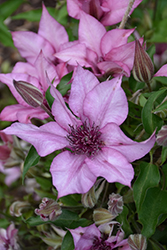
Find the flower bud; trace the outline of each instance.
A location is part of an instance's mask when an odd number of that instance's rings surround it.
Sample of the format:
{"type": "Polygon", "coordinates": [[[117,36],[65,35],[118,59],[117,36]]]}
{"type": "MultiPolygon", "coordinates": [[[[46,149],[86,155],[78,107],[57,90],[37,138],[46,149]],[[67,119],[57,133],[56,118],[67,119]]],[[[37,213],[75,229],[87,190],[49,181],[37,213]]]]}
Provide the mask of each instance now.
{"type": "Polygon", "coordinates": [[[109,200],[107,204],[108,204],[108,209],[110,213],[114,216],[114,218],[120,213],[123,211],[123,200],[122,196],[118,194],[113,193],[109,195],[109,200]]]}
{"type": "Polygon", "coordinates": [[[147,246],[146,238],[141,234],[133,234],[135,235],[130,235],[128,238],[128,243],[131,249],[134,250],[146,250],[147,246]]]}
{"type": "Polygon", "coordinates": [[[162,126],[161,130],[158,132],[156,140],[157,144],[165,147],[167,146],[167,125],[163,125],[165,126],[162,126]]]}
{"type": "Polygon", "coordinates": [[[11,215],[13,216],[20,217],[22,215],[22,211],[23,212],[31,207],[31,206],[28,202],[24,201],[16,201],[11,204],[13,205],[11,205],[9,210],[11,215]]]}
{"type": "Polygon", "coordinates": [[[41,106],[42,102],[43,104],[43,99],[44,99],[43,95],[38,88],[37,88],[33,85],[24,81],[19,81],[13,80],[13,82],[14,86],[18,93],[19,93],[26,103],[35,108],[41,106]]]}
{"type": "Polygon", "coordinates": [[[82,197],[81,201],[84,207],[93,208],[97,202],[98,199],[104,187],[105,181],[105,179],[100,185],[100,183],[102,180],[102,178],[101,178],[97,180],[95,184],[87,193],[83,194],[82,193],[82,197]]]}
{"type": "Polygon", "coordinates": [[[54,221],[62,212],[60,205],[54,200],[48,198],[44,198],[43,197],[42,202],[39,206],[39,209],[35,209],[35,213],[40,216],[42,220],[47,221],[49,220],[54,221]]]}
{"type": "Polygon", "coordinates": [[[96,225],[98,225],[110,222],[112,220],[116,217],[114,216],[106,209],[102,208],[97,208],[99,209],[95,209],[93,212],[93,219],[96,225]]]}
{"type": "Polygon", "coordinates": [[[135,50],[134,63],[132,72],[135,79],[136,80],[139,82],[144,82],[148,84],[152,78],[154,74],[154,66],[149,56],[142,46],[138,40],[135,40],[135,50]]]}

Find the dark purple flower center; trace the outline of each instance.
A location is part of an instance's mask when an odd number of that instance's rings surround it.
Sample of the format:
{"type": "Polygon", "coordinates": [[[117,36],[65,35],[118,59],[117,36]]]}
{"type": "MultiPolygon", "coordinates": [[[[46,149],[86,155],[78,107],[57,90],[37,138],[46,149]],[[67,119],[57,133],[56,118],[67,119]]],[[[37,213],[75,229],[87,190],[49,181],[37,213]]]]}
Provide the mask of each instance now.
{"type": "Polygon", "coordinates": [[[82,154],[86,155],[87,157],[91,157],[97,155],[97,154],[104,144],[101,138],[101,132],[99,131],[99,127],[94,124],[91,127],[86,121],[80,126],[76,126],[76,127],[69,125],[71,132],[67,135],[67,139],[69,142],[72,152],[75,154],[81,155],[82,154]]]}
{"type": "Polygon", "coordinates": [[[109,243],[105,241],[105,238],[101,238],[99,239],[98,237],[94,237],[92,246],[91,246],[90,250],[111,250],[112,249],[109,243]]]}

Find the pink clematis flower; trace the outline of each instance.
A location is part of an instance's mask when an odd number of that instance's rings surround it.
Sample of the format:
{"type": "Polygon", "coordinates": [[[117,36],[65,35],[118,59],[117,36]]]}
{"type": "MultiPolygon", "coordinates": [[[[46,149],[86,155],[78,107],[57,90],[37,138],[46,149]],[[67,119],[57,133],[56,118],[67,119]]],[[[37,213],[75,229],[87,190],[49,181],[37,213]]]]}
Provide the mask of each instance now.
{"type": "Polygon", "coordinates": [[[118,126],[123,123],[127,116],[128,112],[128,106],[126,96],[121,87],[121,78],[118,77],[111,80],[99,83],[96,77],[89,71],[83,69],[79,66],[74,77],[69,98],[69,105],[71,112],[66,106],[63,98],[59,92],[53,88],[51,93],[55,99],[52,108],[52,114],[54,115],[56,122],[50,122],[40,127],[37,127],[31,124],[14,123],[3,131],[7,134],[14,134],[32,144],[36,148],[39,155],[43,157],[57,150],[62,149],[64,150],[54,158],[50,169],[52,176],[54,186],[57,188],[59,197],[69,194],[76,193],[86,193],[94,184],[98,176],[102,176],[109,182],[119,182],[130,187],[134,174],[133,166],[129,163],[142,157],[150,151],[154,144],[156,135],[152,135],[148,140],[139,143],[132,140],[125,136],[118,126]]]}
{"type": "MultiPolygon", "coordinates": [[[[4,74],[0,74],[0,81],[6,84],[16,99],[18,103],[13,105],[8,106],[3,109],[0,115],[1,120],[15,121],[17,120],[24,123],[29,123],[32,117],[40,119],[44,119],[48,117],[48,114],[40,107],[35,108],[27,104],[16,90],[13,84],[13,80],[18,81],[24,81],[29,83],[36,87],[43,95],[45,98],[45,93],[49,86],[46,77],[46,71],[51,83],[53,80],[53,85],[56,87],[63,75],[68,73],[66,66],[62,64],[56,66],[52,63],[46,59],[41,51],[33,65],[29,63],[23,62],[18,62],[14,67],[12,73],[4,74]]],[[[47,103],[44,104],[47,105],[47,103]]]]}
{"type": "Polygon", "coordinates": [[[127,239],[123,240],[124,234],[123,230],[120,228],[115,236],[112,235],[114,224],[120,224],[116,222],[111,222],[113,223],[107,224],[107,223],[100,226],[98,228],[93,224],[85,228],[79,227],[75,229],[71,229],[70,231],[72,235],[74,240],[75,250],[89,250],[101,249],[113,250],[111,249],[131,250],[127,241],[127,239]]]}
{"type": "Polygon", "coordinates": [[[99,76],[104,74],[117,76],[121,74],[128,76],[130,76],[130,71],[132,70],[133,66],[135,47],[135,43],[133,42],[127,43],[127,40],[134,30],[134,29],[127,30],[123,29],[114,29],[107,32],[103,25],[97,20],[93,17],[83,12],[82,12],[80,17],[79,30],[79,40],[67,43],[65,43],[61,46],[61,50],[55,53],[56,58],[68,63],[70,65],[76,66],[79,65],[92,68],[94,73],[99,76]]]}
{"type": "Polygon", "coordinates": [[[20,250],[20,248],[17,242],[17,234],[18,230],[16,229],[15,228],[14,224],[12,223],[6,230],[2,228],[0,228],[0,249],[3,250],[20,250]]]}
{"type": "MultiPolygon", "coordinates": [[[[67,0],[67,8],[69,15],[73,17],[73,18],[80,19],[81,13],[83,11],[99,20],[104,26],[112,25],[117,23],[121,21],[125,13],[129,3],[129,0],[118,0],[120,1],[114,0],[67,0]]],[[[136,7],[143,1],[141,0],[136,0],[134,3],[130,13],[131,14],[136,7]]]]}

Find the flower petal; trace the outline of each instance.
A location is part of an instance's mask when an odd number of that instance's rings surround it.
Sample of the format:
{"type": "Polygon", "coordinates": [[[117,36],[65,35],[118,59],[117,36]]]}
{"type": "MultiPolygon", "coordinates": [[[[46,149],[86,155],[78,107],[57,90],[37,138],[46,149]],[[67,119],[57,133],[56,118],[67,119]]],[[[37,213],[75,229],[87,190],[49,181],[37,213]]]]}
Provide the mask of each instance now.
{"type": "Polygon", "coordinates": [[[118,182],[124,185],[130,186],[134,175],[134,171],[132,165],[129,163],[124,155],[114,149],[106,148],[106,147],[102,149],[102,150],[96,157],[92,159],[88,158],[87,157],[85,161],[89,168],[92,173],[97,177],[101,176],[105,178],[108,182],[118,182]]]}
{"type": "Polygon", "coordinates": [[[9,127],[3,130],[4,133],[9,134],[13,134],[26,141],[30,143],[35,147],[37,151],[40,156],[45,156],[55,151],[56,150],[61,149],[67,146],[68,142],[65,137],[67,133],[66,132],[66,131],[59,126],[56,122],[50,122],[40,127],[36,127],[35,125],[31,124],[14,123],[9,127]]]}
{"type": "Polygon", "coordinates": [[[56,52],[49,42],[39,35],[33,32],[27,31],[14,31],[16,32],[12,32],[12,37],[15,45],[19,51],[22,57],[26,58],[26,59],[28,62],[33,64],[41,50],[42,50],[46,58],[51,59],[49,60],[54,60],[53,54],[56,52]]]}
{"type": "Polygon", "coordinates": [[[166,64],[162,66],[154,76],[154,77],[163,76],[167,77],[167,64],[166,64]]]}
{"type": "Polygon", "coordinates": [[[81,118],[83,117],[83,102],[88,92],[92,90],[95,86],[99,84],[99,82],[97,78],[91,72],[87,70],[85,70],[80,66],[78,66],[71,86],[71,91],[69,99],[69,105],[72,110],[75,114],[76,115],[81,118]]]}
{"type": "Polygon", "coordinates": [[[85,156],[83,155],[75,155],[68,151],[61,153],[57,156],[54,159],[51,165],[50,171],[52,175],[53,183],[53,185],[57,188],[58,192],[58,197],[61,197],[69,194],[78,193],[85,193],[92,187],[96,180],[96,178],[94,174],[92,174],[87,166],[84,161],[85,161],[85,156]]]}
{"type": "Polygon", "coordinates": [[[68,35],[64,27],[55,20],[48,12],[44,4],[43,5],[41,20],[40,19],[38,34],[47,40],[54,48],[56,53],[57,50],[58,51],[61,44],[68,42],[68,35]]]}
{"type": "Polygon", "coordinates": [[[121,78],[117,77],[109,81],[106,81],[100,84],[99,84],[92,90],[88,93],[84,101],[84,114],[89,118],[91,123],[95,122],[95,124],[101,127],[105,126],[108,123],[113,122],[119,125],[126,119],[128,112],[128,105],[126,96],[120,85],[121,85],[121,78]]]}
{"type": "Polygon", "coordinates": [[[126,136],[116,124],[111,124],[108,124],[99,131],[102,133],[102,137],[104,142],[106,146],[118,151],[123,155],[124,155],[129,162],[133,162],[135,160],[139,159],[148,153],[154,145],[155,141],[155,133],[153,133],[151,137],[148,139],[142,142],[137,142],[132,140],[126,136]]]}

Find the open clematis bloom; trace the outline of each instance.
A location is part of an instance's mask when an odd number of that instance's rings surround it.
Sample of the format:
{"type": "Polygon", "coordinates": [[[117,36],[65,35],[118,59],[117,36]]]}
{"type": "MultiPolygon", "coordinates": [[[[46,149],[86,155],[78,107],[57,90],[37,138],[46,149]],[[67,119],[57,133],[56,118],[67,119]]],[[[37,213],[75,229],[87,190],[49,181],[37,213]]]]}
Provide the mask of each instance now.
{"type": "MultiPolygon", "coordinates": [[[[117,23],[121,21],[125,13],[129,3],[129,0],[79,0],[67,0],[67,8],[69,15],[73,17],[73,18],[80,19],[81,12],[83,11],[99,20],[104,26],[112,25],[117,23]]],[[[141,0],[135,0],[130,13],[131,14],[136,7],[143,1],[141,0]]]]}
{"type": "Polygon", "coordinates": [[[135,50],[135,42],[128,42],[128,38],[132,33],[135,29],[113,29],[107,32],[105,28],[98,20],[91,16],[83,12],[82,12],[80,17],[78,37],[80,38],[76,41],[65,43],[61,46],[61,50],[55,53],[55,57],[70,65],[75,66],[79,65],[87,67],[91,67],[95,75],[100,76],[105,75],[103,76],[109,75],[118,76],[122,74],[129,77],[131,71],[133,67],[134,56],[135,50]]]}
{"type": "Polygon", "coordinates": [[[52,113],[55,118],[56,122],[50,122],[40,127],[37,127],[31,124],[14,123],[3,131],[7,134],[14,134],[32,144],[36,149],[40,156],[45,156],[57,150],[62,149],[62,152],[55,157],[51,165],[50,170],[52,175],[53,185],[58,189],[58,197],[74,193],[86,193],[93,185],[99,176],[103,177],[109,182],[118,182],[130,186],[134,175],[134,171],[131,162],[142,157],[149,152],[155,142],[155,135],[153,134],[148,140],[139,143],[131,140],[120,130],[119,125],[123,123],[127,116],[128,112],[128,105],[126,96],[121,86],[121,78],[118,77],[111,80],[100,83],[91,71],[85,70],[78,66],[71,87],[71,92],[69,98],[69,105],[70,109],[68,109],[60,92],[53,88],[51,89],[51,93],[55,99],[52,108],[52,113]]]}
{"type": "Polygon", "coordinates": [[[98,227],[98,228],[93,224],[87,227],[79,227],[75,229],[71,229],[70,231],[72,235],[74,240],[75,250],[97,250],[95,249],[104,250],[102,249],[110,250],[114,249],[127,250],[131,250],[127,241],[127,239],[123,239],[124,237],[124,233],[122,229],[120,228],[115,236],[111,235],[113,230],[115,224],[116,225],[120,227],[120,223],[112,221],[114,222],[104,224],[98,227]]]}

